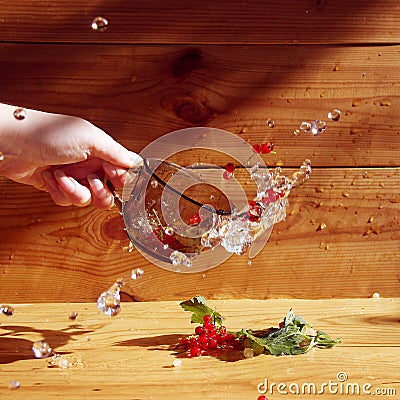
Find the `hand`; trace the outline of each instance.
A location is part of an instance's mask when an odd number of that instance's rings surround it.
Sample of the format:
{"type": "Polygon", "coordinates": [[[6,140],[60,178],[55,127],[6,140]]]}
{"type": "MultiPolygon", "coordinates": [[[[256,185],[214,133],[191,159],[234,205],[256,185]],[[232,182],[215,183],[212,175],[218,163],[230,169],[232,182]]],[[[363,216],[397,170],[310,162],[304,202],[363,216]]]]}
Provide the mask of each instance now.
{"type": "Polygon", "coordinates": [[[113,204],[113,195],[104,183],[104,176],[108,177],[115,187],[122,187],[126,176],[127,169],[142,162],[141,156],[129,151],[100,129],[83,119],[67,115],[53,114],[32,110],[26,110],[26,117],[20,121],[13,117],[13,113],[16,107],[0,104],[0,150],[4,156],[4,160],[0,162],[0,172],[8,178],[21,183],[31,185],[40,190],[47,191],[56,203],[63,206],[71,205],[84,206],[92,202],[97,207],[101,209],[110,208],[113,204]]]}

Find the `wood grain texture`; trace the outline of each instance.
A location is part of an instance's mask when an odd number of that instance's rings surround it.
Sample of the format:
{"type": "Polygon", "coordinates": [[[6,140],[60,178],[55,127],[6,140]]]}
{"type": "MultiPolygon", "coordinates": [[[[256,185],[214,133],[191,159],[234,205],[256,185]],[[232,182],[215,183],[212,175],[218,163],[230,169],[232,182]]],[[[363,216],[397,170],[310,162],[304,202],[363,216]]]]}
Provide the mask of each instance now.
{"type": "Polygon", "coordinates": [[[13,3],[2,0],[0,4],[1,13],[0,40],[5,41],[129,43],[357,43],[399,43],[400,33],[398,21],[400,17],[400,7],[398,1],[386,0],[377,1],[367,0],[353,2],[345,0],[328,1],[324,0],[302,0],[294,1],[258,0],[240,1],[230,0],[217,2],[210,0],[192,2],[152,0],[143,2],[121,0],[107,1],[88,1],[84,3],[74,0],[67,2],[60,0],[50,2],[29,0],[20,1],[17,8],[13,3]],[[103,16],[110,22],[106,32],[94,32],[91,28],[92,20],[98,16],[103,16]]]}
{"type": "MultiPolygon", "coordinates": [[[[272,165],[278,161],[287,166],[298,166],[306,158],[311,158],[314,166],[398,166],[400,146],[400,81],[399,46],[381,47],[301,46],[126,46],[12,44],[0,46],[0,89],[3,101],[49,111],[77,115],[87,119],[103,128],[126,146],[138,152],[158,137],[178,129],[196,126],[208,126],[227,130],[252,143],[271,141],[275,143],[276,155],[269,155],[266,161],[272,165]],[[340,122],[329,121],[326,133],[318,137],[306,134],[295,137],[293,131],[304,121],[327,118],[327,113],[336,107],[343,112],[340,122]],[[273,129],[267,127],[265,121],[268,117],[276,121],[273,129]]],[[[212,159],[204,152],[179,161],[184,164],[205,161],[223,165],[227,161],[222,155],[214,154],[212,159]]]]}
{"type": "MultiPolygon", "coordinates": [[[[190,321],[189,314],[182,311],[176,302],[166,302],[123,304],[121,314],[114,319],[101,315],[94,304],[41,304],[16,306],[14,317],[1,316],[0,337],[0,395],[6,399],[80,398],[109,399],[117,395],[125,398],[146,399],[158,398],[169,399],[187,399],[191,397],[210,399],[227,399],[231,400],[256,399],[258,395],[257,386],[268,378],[270,391],[272,383],[298,384],[312,383],[320,388],[325,381],[338,383],[337,376],[340,371],[349,376],[345,383],[363,385],[369,382],[371,392],[376,393],[380,389],[392,389],[390,398],[397,398],[399,391],[400,348],[398,341],[400,327],[398,319],[399,299],[377,299],[347,300],[316,301],[282,300],[255,301],[247,300],[213,301],[208,303],[226,317],[225,324],[230,330],[238,330],[244,327],[263,328],[277,325],[290,308],[303,317],[315,327],[342,339],[342,344],[332,349],[315,349],[304,355],[281,357],[264,355],[244,360],[239,353],[231,352],[226,355],[206,356],[192,359],[182,358],[182,367],[172,367],[177,354],[171,349],[181,337],[192,333],[194,328],[190,321]],[[45,339],[52,346],[55,353],[62,355],[76,364],[67,369],[54,368],[47,359],[34,359],[31,349],[33,341],[45,339]],[[22,386],[17,390],[7,389],[11,380],[18,380],[22,386]],[[78,320],[72,321],[67,317],[73,310],[78,312],[78,320]]],[[[339,397],[326,389],[324,393],[317,396],[321,399],[333,399],[339,397]]],[[[274,387],[267,395],[274,398],[284,397],[274,387]]],[[[294,396],[299,399],[311,399],[308,391],[294,396]]],[[[351,398],[362,398],[367,395],[354,396],[350,393],[351,398]]]]}
{"type": "Polygon", "coordinates": [[[122,219],[116,210],[107,212],[86,208],[63,208],[53,205],[47,194],[3,180],[3,205],[0,211],[0,262],[2,274],[0,289],[4,301],[19,303],[41,301],[94,301],[117,277],[124,277],[127,282],[123,290],[128,299],[146,301],[165,299],[177,300],[191,296],[195,292],[211,298],[324,298],[369,297],[376,291],[387,297],[396,297],[400,292],[400,219],[399,168],[328,169],[320,168],[314,170],[310,180],[290,193],[286,221],[276,224],[268,243],[249,266],[247,256],[233,256],[223,264],[205,273],[181,274],[163,270],[153,265],[135,250],[129,254],[124,248],[129,244],[123,228],[122,219]],[[129,277],[133,267],[142,267],[145,273],[142,279],[133,282],[129,277]],[[321,224],[327,227],[320,231],[321,224]]]}

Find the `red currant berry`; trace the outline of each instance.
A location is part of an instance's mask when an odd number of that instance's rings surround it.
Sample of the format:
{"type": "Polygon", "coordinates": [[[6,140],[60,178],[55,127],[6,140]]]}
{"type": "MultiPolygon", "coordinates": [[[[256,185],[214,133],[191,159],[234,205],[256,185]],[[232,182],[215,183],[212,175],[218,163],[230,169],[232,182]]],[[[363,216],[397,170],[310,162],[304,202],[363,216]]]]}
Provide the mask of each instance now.
{"type": "Polygon", "coordinates": [[[257,400],[267,400],[269,399],[265,396],[263,395],[259,395],[261,396],[258,396],[257,400]]]}
{"type": "Polygon", "coordinates": [[[233,173],[235,169],[235,167],[234,163],[230,163],[232,162],[228,163],[225,167],[225,171],[231,173],[233,173]]]}
{"type": "Polygon", "coordinates": [[[261,153],[262,149],[262,146],[259,144],[255,144],[252,146],[254,151],[257,153],[261,153]]]}
{"type": "Polygon", "coordinates": [[[282,192],[279,192],[279,197],[283,198],[285,196],[285,192],[284,191],[280,191],[282,192]]]}
{"type": "Polygon", "coordinates": [[[195,329],[195,333],[200,336],[201,335],[207,334],[206,333],[206,329],[202,326],[197,326],[195,329]]]}
{"type": "Polygon", "coordinates": [[[270,153],[274,148],[274,144],[270,142],[266,143],[265,143],[261,145],[261,153],[266,154],[270,153]]]}
{"type": "Polygon", "coordinates": [[[231,344],[231,343],[235,342],[235,338],[234,334],[230,333],[226,334],[225,338],[226,342],[231,344]]]}
{"type": "Polygon", "coordinates": [[[198,344],[201,349],[206,350],[209,346],[209,341],[208,337],[204,336],[200,336],[198,340],[198,344]]]}
{"type": "Polygon", "coordinates": [[[201,350],[199,346],[195,346],[190,348],[190,357],[197,357],[201,355],[201,350]]]}
{"type": "Polygon", "coordinates": [[[210,325],[212,326],[206,327],[208,336],[213,337],[217,336],[216,335],[216,329],[214,325],[210,325]]]}
{"type": "Polygon", "coordinates": [[[190,225],[198,225],[201,221],[201,217],[199,213],[196,213],[196,214],[190,217],[189,216],[188,223],[190,225]]]}
{"type": "Polygon", "coordinates": [[[218,334],[221,335],[225,335],[226,333],[226,327],[224,326],[220,326],[218,329],[218,334]]]}
{"type": "Polygon", "coordinates": [[[223,346],[226,342],[226,335],[220,335],[222,334],[218,335],[217,334],[216,340],[217,338],[217,342],[219,346],[223,346]]]}
{"type": "Polygon", "coordinates": [[[213,321],[211,316],[210,315],[206,315],[203,317],[203,321],[204,325],[213,325],[213,321]]]}
{"type": "Polygon", "coordinates": [[[214,349],[218,347],[218,342],[216,338],[212,337],[213,338],[210,338],[208,346],[210,349],[214,349]]]}

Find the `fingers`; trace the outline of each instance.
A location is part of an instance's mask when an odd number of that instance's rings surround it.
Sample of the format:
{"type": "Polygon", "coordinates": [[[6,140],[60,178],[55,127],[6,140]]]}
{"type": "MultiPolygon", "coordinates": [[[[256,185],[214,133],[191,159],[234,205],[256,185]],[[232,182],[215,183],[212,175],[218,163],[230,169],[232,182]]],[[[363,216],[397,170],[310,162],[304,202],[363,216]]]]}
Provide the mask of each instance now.
{"type": "Polygon", "coordinates": [[[73,178],[67,175],[61,170],[56,170],[53,175],[48,171],[43,171],[42,176],[46,183],[46,188],[56,204],[63,206],[73,205],[80,206],[88,205],[91,201],[91,194],[88,188],[80,184],[73,178]]]}
{"type": "Polygon", "coordinates": [[[94,206],[100,209],[109,209],[113,206],[114,202],[114,197],[108,188],[98,176],[94,174],[89,174],[87,178],[92,194],[92,201],[94,206]]]}
{"type": "Polygon", "coordinates": [[[42,177],[45,183],[45,190],[49,193],[53,200],[57,205],[63,206],[67,206],[72,205],[72,202],[69,200],[67,198],[64,194],[59,187],[57,180],[54,177],[48,170],[42,172],[42,177]]]}
{"type": "Polygon", "coordinates": [[[92,202],[94,206],[100,209],[110,209],[114,203],[114,196],[100,178],[95,174],[89,174],[87,177],[88,187],[79,183],[77,180],[70,176],[66,175],[63,170],[54,170],[54,174],[52,174],[47,170],[42,173],[42,177],[45,182],[44,190],[48,192],[56,204],[62,206],[68,206],[73,205],[82,207],[87,205],[92,202]]]}
{"type": "Polygon", "coordinates": [[[99,132],[95,139],[95,142],[91,145],[90,152],[91,156],[97,157],[110,163],[118,166],[126,168],[130,168],[135,166],[140,163],[144,160],[137,154],[128,150],[123,146],[106,133],[99,129],[99,132]]]}

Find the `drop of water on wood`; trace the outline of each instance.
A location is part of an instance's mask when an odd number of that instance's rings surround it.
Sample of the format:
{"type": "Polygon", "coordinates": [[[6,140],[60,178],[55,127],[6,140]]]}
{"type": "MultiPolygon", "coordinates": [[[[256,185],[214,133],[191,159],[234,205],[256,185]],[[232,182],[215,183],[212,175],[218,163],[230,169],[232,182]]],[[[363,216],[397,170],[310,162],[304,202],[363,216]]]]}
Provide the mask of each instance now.
{"type": "Polygon", "coordinates": [[[133,269],[131,273],[131,278],[134,280],[141,278],[144,274],[144,273],[143,269],[139,268],[135,268],[137,269],[133,269]]]}
{"type": "Polygon", "coordinates": [[[21,108],[16,108],[13,113],[14,118],[18,120],[24,120],[26,117],[26,113],[25,109],[21,108]]]}
{"type": "Polygon", "coordinates": [[[74,311],[69,314],[69,319],[72,320],[76,320],[76,319],[78,316],[78,312],[74,311]]]}
{"type": "Polygon", "coordinates": [[[266,123],[268,127],[273,128],[275,125],[275,121],[271,119],[267,119],[269,120],[266,120],[266,123]]]}
{"type": "Polygon", "coordinates": [[[32,347],[32,350],[36,358],[45,358],[49,357],[52,352],[52,349],[48,343],[43,340],[39,340],[34,343],[32,347]]]}
{"type": "Polygon", "coordinates": [[[339,120],[341,116],[341,111],[337,109],[334,109],[328,113],[328,118],[333,121],[339,121],[339,120]]]}
{"type": "Polygon", "coordinates": [[[308,122],[302,122],[299,127],[300,132],[308,133],[311,132],[311,124],[308,122]]]}
{"type": "Polygon", "coordinates": [[[14,314],[14,308],[12,306],[6,305],[1,305],[0,308],[1,311],[4,315],[11,316],[14,314]]]}
{"type": "Polygon", "coordinates": [[[91,25],[92,29],[95,31],[103,32],[107,30],[109,24],[107,19],[101,16],[98,16],[94,18],[91,25]]]}
{"type": "Polygon", "coordinates": [[[321,120],[316,120],[312,122],[311,128],[311,132],[314,136],[319,135],[324,132],[325,132],[326,128],[326,122],[321,120]]]}
{"type": "Polygon", "coordinates": [[[9,389],[11,390],[15,390],[20,388],[20,386],[21,386],[19,381],[15,380],[11,380],[8,386],[9,389]]]}

